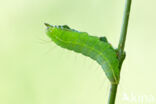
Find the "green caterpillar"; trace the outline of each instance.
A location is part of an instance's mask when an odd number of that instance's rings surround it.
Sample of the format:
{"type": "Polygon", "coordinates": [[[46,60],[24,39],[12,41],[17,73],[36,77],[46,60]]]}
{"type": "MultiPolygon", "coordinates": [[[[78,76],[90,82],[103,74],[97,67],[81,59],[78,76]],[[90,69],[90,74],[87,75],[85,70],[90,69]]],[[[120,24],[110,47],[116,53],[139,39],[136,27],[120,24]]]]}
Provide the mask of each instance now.
{"type": "Polygon", "coordinates": [[[117,57],[116,52],[110,44],[108,43],[106,38],[104,37],[99,38],[99,37],[87,35],[89,34],[85,32],[80,32],[69,28],[67,25],[59,26],[53,26],[46,23],[44,24],[47,26],[47,30],[46,32],[50,39],[58,45],[69,50],[72,50],[79,53],[83,53],[82,54],[91,58],[94,60],[96,60],[102,67],[107,77],[113,85],[114,84],[118,84],[119,82],[120,77],[119,66],[119,62],[117,57]]]}

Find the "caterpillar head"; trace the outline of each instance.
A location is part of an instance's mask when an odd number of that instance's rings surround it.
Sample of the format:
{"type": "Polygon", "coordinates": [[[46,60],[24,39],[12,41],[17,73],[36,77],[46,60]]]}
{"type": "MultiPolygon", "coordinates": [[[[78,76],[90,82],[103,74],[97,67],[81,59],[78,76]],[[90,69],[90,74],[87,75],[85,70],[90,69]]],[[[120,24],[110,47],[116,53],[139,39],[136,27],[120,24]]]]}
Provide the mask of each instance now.
{"type": "Polygon", "coordinates": [[[57,28],[66,29],[70,29],[70,27],[66,25],[61,25],[55,26],[57,25],[51,25],[47,23],[44,23],[48,30],[48,28],[57,28]]]}
{"type": "Polygon", "coordinates": [[[46,27],[46,32],[49,38],[50,36],[51,40],[54,36],[55,38],[56,33],[59,28],[59,26],[51,25],[47,23],[44,23],[47,28],[46,27]]]}
{"type": "Polygon", "coordinates": [[[52,38],[55,34],[56,36],[56,32],[58,36],[58,32],[57,31],[61,29],[62,30],[72,30],[68,27],[70,26],[65,25],[61,25],[55,26],[57,25],[51,25],[47,23],[44,23],[47,28],[46,31],[47,31],[47,35],[52,38]]]}

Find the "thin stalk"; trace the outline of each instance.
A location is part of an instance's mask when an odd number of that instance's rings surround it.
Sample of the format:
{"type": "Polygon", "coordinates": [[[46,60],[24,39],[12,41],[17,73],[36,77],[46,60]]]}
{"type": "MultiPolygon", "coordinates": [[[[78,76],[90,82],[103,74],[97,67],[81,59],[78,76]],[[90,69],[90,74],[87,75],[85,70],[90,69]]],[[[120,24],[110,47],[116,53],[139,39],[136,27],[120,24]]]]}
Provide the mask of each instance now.
{"type": "Polygon", "coordinates": [[[119,44],[118,46],[119,54],[123,54],[124,52],[124,50],[126,38],[128,26],[129,18],[131,6],[131,0],[126,0],[125,5],[125,7],[123,19],[121,31],[121,34],[119,44]]]}
{"type": "MultiPolygon", "coordinates": [[[[118,58],[120,63],[119,64],[119,70],[121,70],[122,63],[125,57],[125,53],[124,50],[126,38],[128,25],[129,18],[131,6],[131,0],[126,0],[125,2],[125,6],[123,20],[121,31],[120,42],[119,40],[118,51],[118,58]]],[[[110,92],[109,97],[108,104],[115,104],[115,100],[117,92],[118,84],[111,84],[110,92]]]]}
{"type": "Polygon", "coordinates": [[[117,91],[118,84],[111,84],[111,86],[110,91],[108,104],[114,104],[115,102],[116,95],[117,91]]]}

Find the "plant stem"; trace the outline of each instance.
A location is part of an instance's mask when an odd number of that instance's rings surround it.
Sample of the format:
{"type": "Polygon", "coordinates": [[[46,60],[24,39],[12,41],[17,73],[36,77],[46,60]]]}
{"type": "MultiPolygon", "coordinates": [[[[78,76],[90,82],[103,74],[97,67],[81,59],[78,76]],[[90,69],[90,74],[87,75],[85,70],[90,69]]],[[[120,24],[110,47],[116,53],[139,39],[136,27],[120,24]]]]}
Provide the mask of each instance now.
{"type": "MultiPolygon", "coordinates": [[[[131,0],[126,0],[125,3],[125,8],[124,13],[122,26],[121,30],[121,34],[119,43],[118,48],[118,53],[119,65],[119,69],[121,72],[121,68],[124,58],[125,60],[125,54],[124,50],[126,38],[128,25],[129,18],[131,6],[131,0]]],[[[111,84],[109,99],[108,104],[115,104],[115,100],[117,91],[118,84],[111,84]]]]}
{"type": "Polygon", "coordinates": [[[118,84],[111,84],[111,86],[110,91],[108,104],[114,104],[116,96],[116,95],[118,84]]]}
{"type": "Polygon", "coordinates": [[[119,43],[118,48],[119,52],[119,56],[123,54],[124,52],[124,48],[126,39],[128,24],[129,18],[131,6],[131,0],[126,0],[125,4],[125,8],[124,13],[122,26],[121,30],[121,34],[119,43]]]}

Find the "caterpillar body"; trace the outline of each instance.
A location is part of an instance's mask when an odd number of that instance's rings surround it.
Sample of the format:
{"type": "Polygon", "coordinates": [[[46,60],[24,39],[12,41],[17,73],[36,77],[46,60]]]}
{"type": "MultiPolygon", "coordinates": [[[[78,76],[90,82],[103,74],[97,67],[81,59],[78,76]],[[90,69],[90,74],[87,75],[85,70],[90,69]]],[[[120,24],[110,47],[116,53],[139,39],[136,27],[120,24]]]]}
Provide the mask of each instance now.
{"type": "Polygon", "coordinates": [[[94,36],[90,36],[88,33],[84,32],[80,32],[73,29],[70,29],[67,25],[59,26],[53,26],[46,23],[44,24],[47,26],[47,30],[46,32],[50,39],[58,45],[69,50],[70,50],[74,51],[78,53],[82,53],[82,54],[91,58],[94,60],[96,60],[102,67],[107,77],[113,85],[114,84],[118,84],[119,82],[120,76],[119,66],[119,62],[116,53],[115,49],[108,43],[106,38],[104,37],[99,38],[99,37],[94,36]]]}

